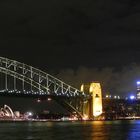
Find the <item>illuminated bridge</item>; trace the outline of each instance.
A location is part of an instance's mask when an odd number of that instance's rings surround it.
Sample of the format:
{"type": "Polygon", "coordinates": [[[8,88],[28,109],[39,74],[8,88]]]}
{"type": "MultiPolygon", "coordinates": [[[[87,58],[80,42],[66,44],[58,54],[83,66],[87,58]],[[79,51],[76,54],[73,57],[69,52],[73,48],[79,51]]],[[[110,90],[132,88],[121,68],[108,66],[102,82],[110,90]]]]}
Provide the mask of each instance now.
{"type": "MultiPolygon", "coordinates": [[[[79,116],[83,118],[84,116],[85,115],[89,117],[92,111],[91,110],[95,107],[91,106],[91,105],[93,101],[92,99],[94,98],[92,94],[82,92],[75,88],[67,84],[51,75],[33,67],[7,58],[1,57],[0,58],[0,95],[3,95],[8,96],[6,95],[15,96],[25,96],[46,97],[50,97],[60,104],[64,106],[68,111],[72,112],[76,112],[79,116]]],[[[99,97],[97,92],[97,94],[95,94],[95,97],[99,97]]],[[[100,114],[99,110],[98,113],[100,114]]]]}

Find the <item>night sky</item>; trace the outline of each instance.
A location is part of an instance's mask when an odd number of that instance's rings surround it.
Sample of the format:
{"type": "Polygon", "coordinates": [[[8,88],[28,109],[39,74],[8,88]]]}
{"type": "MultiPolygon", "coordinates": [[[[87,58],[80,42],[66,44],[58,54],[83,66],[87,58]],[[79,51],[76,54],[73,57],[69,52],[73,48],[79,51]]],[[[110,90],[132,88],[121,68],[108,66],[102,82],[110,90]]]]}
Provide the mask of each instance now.
{"type": "Polygon", "coordinates": [[[24,0],[20,1],[16,0],[8,0],[4,1],[2,0],[0,4],[0,56],[1,56],[20,61],[38,68],[51,74],[78,88],[79,88],[80,84],[93,81],[99,81],[102,85],[104,94],[109,93],[113,95],[125,95],[135,93],[136,81],[140,79],[140,5],[140,0],[58,0],[39,0],[41,1],[33,0],[24,0]]]}

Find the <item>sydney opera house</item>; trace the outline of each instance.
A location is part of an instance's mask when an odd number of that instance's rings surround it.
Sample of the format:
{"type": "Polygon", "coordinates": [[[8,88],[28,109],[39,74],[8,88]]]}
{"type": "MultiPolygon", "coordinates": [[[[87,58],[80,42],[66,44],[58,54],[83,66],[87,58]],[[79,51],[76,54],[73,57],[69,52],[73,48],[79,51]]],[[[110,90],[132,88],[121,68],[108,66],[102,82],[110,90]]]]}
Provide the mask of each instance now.
{"type": "Polygon", "coordinates": [[[8,119],[12,119],[20,117],[20,113],[18,112],[13,112],[13,111],[8,105],[4,105],[4,107],[0,108],[0,119],[6,119],[4,118],[8,119]]]}

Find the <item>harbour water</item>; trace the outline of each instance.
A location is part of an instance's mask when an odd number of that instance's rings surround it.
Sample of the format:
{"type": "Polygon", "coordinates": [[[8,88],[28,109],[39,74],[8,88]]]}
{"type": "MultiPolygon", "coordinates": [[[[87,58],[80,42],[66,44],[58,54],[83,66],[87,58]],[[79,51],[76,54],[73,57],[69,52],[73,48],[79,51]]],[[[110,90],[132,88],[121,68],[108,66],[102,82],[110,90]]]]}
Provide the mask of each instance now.
{"type": "Polygon", "coordinates": [[[81,121],[73,122],[0,122],[0,140],[140,140],[140,120],[127,120],[123,121],[119,120],[120,121],[91,121],[79,122],[81,121]]]}

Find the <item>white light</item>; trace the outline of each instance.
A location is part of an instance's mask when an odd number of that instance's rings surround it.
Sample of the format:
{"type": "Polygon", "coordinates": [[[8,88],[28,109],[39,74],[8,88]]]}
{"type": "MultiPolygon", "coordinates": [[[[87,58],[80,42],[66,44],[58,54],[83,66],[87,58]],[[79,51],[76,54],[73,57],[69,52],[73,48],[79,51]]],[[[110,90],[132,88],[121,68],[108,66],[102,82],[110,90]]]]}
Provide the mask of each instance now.
{"type": "Polygon", "coordinates": [[[115,100],[117,97],[118,96],[114,96],[115,100]]]}
{"type": "Polygon", "coordinates": [[[110,96],[106,95],[106,99],[107,98],[110,96]]]}
{"type": "Polygon", "coordinates": [[[40,103],[42,101],[39,99],[37,99],[37,102],[40,103]]]}
{"type": "Polygon", "coordinates": [[[46,100],[50,101],[53,99],[49,98],[46,100]]]}
{"type": "Polygon", "coordinates": [[[131,100],[135,99],[135,96],[131,95],[130,98],[131,100]]]}
{"type": "Polygon", "coordinates": [[[30,113],[27,115],[32,116],[32,112],[28,112],[30,113]]]}
{"type": "Polygon", "coordinates": [[[30,112],[25,113],[28,115],[26,116],[33,116],[33,114],[34,113],[30,112]]]}
{"type": "Polygon", "coordinates": [[[137,85],[140,85],[140,81],[137,81],[137,85]]]}

